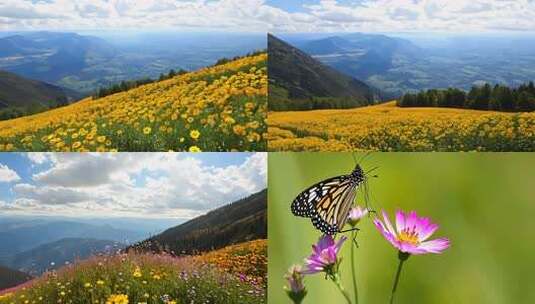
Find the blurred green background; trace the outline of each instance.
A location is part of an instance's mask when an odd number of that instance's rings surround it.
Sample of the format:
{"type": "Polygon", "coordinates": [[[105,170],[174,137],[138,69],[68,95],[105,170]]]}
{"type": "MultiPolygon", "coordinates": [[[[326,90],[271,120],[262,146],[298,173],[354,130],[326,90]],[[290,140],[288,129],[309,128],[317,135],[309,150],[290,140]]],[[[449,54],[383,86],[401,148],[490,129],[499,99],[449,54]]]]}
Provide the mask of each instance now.
{"type": "MultiPolygon", "coordinates": [[[[369,190],[372,205],[375,210],[385,209],[392,216],[395,209],[416,210],[418,214],[430,217],[441,226],[432,238],[444,236],[451,238],[452,246],[440,255],[411,256],[405,264],[397,294],[397,303],[535,303],[535,154],[503,153],[374,153],[361,163],[365,170],[376,166],[379,177],[370,179],[369,190]]],[[[268,223],[269,227],[268,268],[268,302],[275,304],[290,303],[282,287],[286,285],[283,275],[292,264],[301,262],[311,253],[311,246],[321,234],[313,228],[309,219],[293,217],[289,206],[296,195],[309,186],[326,178],[350,172],[356,164],[351,153],[269,153],[268,223]]],[[[358,237],[360,247],[356,252],[356,261],[360,303],[387,303],[397,263],[397,252],[383,239],[369,217],[359,224],[361,231],[358,237]]],[[[331,281],[325,281],[322,273],[304,279],[309,293],[304,303],[345,303],[331,281]]],[[[341,265],[343,285],[351,292],[350,242],[345,243],[341,255],[344,259],[341,265]]],[[[357,202],[362,202],[363,196],[359,192],[357,202]]]]}

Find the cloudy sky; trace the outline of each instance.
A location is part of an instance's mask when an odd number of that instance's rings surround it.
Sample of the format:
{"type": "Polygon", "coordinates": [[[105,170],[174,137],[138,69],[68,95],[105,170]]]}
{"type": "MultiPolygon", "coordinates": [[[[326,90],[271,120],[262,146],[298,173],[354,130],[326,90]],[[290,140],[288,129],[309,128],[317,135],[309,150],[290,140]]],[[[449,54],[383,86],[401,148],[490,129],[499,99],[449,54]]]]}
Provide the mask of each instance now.
{"type": "Polygon", "coordinates": [[[111,216],[122,217],[134,217],[175,218],[188,219],[266,188],[267,162],[265,153],[202,153],[198,154],[182,153],[32,153],[24,154],[0,153],[0,213],[6,214],[105,217],[111,216]]]}
{"type": "Polygon", "coordinates": [[[304,1],[282,0],[81,0],[3,0],[0,4],[0,29],[5,31],[45,29],[78,30],[107,29],[164,29],[205,31],[216,30],[266,32],[304,32],[379,31],[387,32],[410,31],[474,32],[487,31],[532,31],[535,27],[535,0],[335,0],[312,0],[304,1]]]}

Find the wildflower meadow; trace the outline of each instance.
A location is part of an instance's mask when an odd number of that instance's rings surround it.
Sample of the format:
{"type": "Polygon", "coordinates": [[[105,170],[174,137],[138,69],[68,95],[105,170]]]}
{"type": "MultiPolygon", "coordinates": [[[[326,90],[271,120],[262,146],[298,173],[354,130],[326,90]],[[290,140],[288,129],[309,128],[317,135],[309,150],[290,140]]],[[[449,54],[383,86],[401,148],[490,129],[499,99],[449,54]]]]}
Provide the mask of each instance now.
{"type": "Polygon", "coordinates": [[[96,256],[64,267],[57,271],[45,273],[43,276],[18,287],[5,291],[0,291],[0,304],[61,303],[144,304],[159,303],[170,304],[193,303],[266,303],[266,249],[267,243],[264,239],[232,246],[198,256],[175,257],[167,254],[145,254],[123,253],[107,256],[96,256]],[[242,260],[257,260],[255,271],[251,270],[242,260]]]}
{"type": "Polygon", "coordinates": [[[373,177],[369,177],[367,190],[360,188],[342,233],[327,236],[314,228],[309,219],[294,216],[289,208],[294,197],[309,186],[327,178],[351,172],[355,165],[355,157],[350,153],[276,153],[269,156],[270,175],[269,180],[269,267],[268,298],[271,303],[530,303],[535,302],[535,293],[531,292],[529,276],[535,270],[535,266],[526,262],[535,248],[531,243],[518,241],[529,237],[535,226],[530,216],[535,210],[532,201],[535,191],[531,185],[535,175],[532,170],[526,170],[535,160],[535,156],[526,154],[455,154],[441,153],[405,154],[371,153],[361,164],[364,170],[377,167],[373,177]]]}
{"type": "Polygon", "coordinates": [[[392,102],[374,106],[345,110],[324,110],[292,112],[270,112],[268,116],[268,151],[471,151],[535,151],[535,113],[509,113],[447,108],[399,108],[392,102]]]}
{"type": "Polygon", "coordinates": [[[211,151],[265,151],[266,145],[264,134],[267,130],[265,123],[267,107],[267,54],[261,53],[203,69],[158,82],[144,85],[127,91],[96,99],[88,98],[67,106],[30,116],[0,122],[0,152],[8,151],[45,151],[74,152],[95,151],[99,152],[114,151],[188,151],[192,152],[211,151]]]}

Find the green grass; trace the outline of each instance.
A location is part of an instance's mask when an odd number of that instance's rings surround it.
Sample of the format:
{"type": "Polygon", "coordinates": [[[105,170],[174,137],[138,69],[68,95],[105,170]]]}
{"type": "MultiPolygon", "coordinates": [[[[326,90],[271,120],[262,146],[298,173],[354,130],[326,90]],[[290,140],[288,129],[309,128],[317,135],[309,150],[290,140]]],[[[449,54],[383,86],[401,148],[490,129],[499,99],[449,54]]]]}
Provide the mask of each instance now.
{"type": "MultiPolygon", "coordinates": [[[[398,208],[417,211],[421,215],[429,216],[441,226],[435,235],[450,237],[453,246],[441,255],[413,256],[405,264],[397,294],[397,303],[535,303],[535,291],[532,287],[535,265],[532,261],[535,248],[533,241],[535,205],[533,199],[535,195],[535,154],[482,153],[375,153],[362,164],[368,169],[378,165],[378,177],[369,181],[371,201],[375,210],[385,209],[391,214],[398,208]]],[[[339,153],[274,153],[269,155],[269,197],[268,298],[270,303],[290,303],[282,288],[286,283],[283,276],[289,266],[303,261],[311,252],[311,246],[320,235],[308,219],[294,217],[288,209],[294,197],[308,186],[323,179],[351,171],[355,164],[351,154],[339,153]]],[[[356,262],[360,299],[360,303],[387,303],[397,263],[396,252],[383,238],[367,217],[361,224],[358,240],[360,247],[356,252],[356,262]]],[[[332,283],[325,280],[322,274],[305,278],[308,295],[303,303],[345,303],[332,283]]],[[[341,268],[343,284],[352,293],[349,242],[343,247],[341,268]]],[[[362,193],[358,194],[357,201],[362,203],[362,193]]]]}

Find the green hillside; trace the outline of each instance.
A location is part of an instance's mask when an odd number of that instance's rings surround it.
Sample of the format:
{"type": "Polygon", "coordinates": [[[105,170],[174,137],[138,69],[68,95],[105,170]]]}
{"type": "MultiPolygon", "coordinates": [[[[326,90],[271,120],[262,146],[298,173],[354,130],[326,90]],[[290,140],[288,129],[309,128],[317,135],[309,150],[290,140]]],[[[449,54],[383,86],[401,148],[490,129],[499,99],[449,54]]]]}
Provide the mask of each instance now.
{"type": "Polygon", "coordinates": [[[138,244],[128,249],[136,251],[150,251],[159,252],[164,251],[176,254],[190,254],[212,250],[221,248],[229,245],[262,238],[267,238],[267,191],[264,190],[228,205],[222,207],[175,227],[169,229],[160,234],[138,244]]]}
{"type": "Polygon", "coordinates": [[[352,108],[372,104],[380,99],[378,91],[364,83],[356,79],[341,73],[332,68],[325,65],[298,49],[272,35],[268,35],[268,52],[269,60],[268,64],[269,90],[269,107],[271,111],[304,110],[334,108],[352,108]]]}

